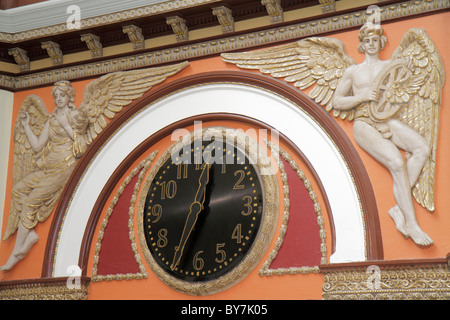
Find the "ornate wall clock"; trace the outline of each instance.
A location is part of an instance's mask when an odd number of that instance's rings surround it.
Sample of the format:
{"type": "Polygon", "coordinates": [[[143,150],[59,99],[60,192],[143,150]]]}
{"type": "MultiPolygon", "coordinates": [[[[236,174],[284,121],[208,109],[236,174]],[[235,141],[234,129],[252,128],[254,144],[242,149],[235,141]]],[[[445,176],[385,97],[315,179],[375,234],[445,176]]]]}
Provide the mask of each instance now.
{"type": "Polygon", "coordinates": [[[181,292],[193,295],[207,295],[227,289],[241,280],[258,264],[265,253],[272,238],[278,215],[278,184],[268,156],[258,146],[257,142],[242,131],[220,127],[212,127],[194,131],[185,135],[167,149],[151,170],[145,182],[139,202],[138,228],[140,241],[147,261],[154,272],[164,283],[181,292]]]}

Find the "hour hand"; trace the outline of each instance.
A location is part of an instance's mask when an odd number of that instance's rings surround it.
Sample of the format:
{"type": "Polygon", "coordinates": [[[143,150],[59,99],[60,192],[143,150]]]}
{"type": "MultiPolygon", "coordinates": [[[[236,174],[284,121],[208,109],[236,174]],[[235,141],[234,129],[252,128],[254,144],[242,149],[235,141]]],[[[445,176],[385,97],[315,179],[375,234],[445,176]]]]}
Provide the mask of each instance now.
{"type": "Polygon", "coordinates": [[[195,198],[195,202],[199,202],[202,206],[203,208],[203,204],[205,200],[205,197],[206,187],[209,181],[209,173],[210,165],[206,163],[204,163],[202,167],[202,171],[198,180],[199,184],[195,198]]]}
{"type": "Polygon", "coordinates": [[[205,200],[205,194],[206,186],[209,181],[209,165],[205,163],[202,168],[202,171],[198,181],[199,181],[199,186],[195,197],[195,201],[191,204],[190,208],[180,240],[179,244],[176,248],[171,268],[173,270],[177,267],[179,263],[183,253],[185,245],[196,223],[199,214],[203,209],[203,204],[205,200]]]}

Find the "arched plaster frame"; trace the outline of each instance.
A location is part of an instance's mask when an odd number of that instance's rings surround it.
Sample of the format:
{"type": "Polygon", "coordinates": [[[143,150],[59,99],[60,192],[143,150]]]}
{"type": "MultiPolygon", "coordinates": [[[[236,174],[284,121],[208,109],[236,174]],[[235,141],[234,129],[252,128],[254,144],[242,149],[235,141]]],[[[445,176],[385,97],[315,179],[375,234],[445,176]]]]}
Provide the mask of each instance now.
{"type": "Polygon", "coordinates": [[[120,113],[102,133],[80,161],[62,195],[62,199],[57,207],[49,236],[43,270],[43,277],[54,277],[69,276],[67,269],[72,265],[86,266],[92,235],[99,213],[98,200],[108,180],[119,166],[139,144],[165,127],[182,119],[201,114],[220,112],[232,113],[254,118],[265,123],[283,133],[301,150],[312,164],[322,182],[330,204],[335,231],[334,252],[330,259],[330,263],[352,262],[382,259],[381,237],[375,200],[368,177],[359,157],[343,131],[325,111],[300,92],[280,81],[253,73],[238,71],[224,71],[200,74],[176,80],[150,91],[120,113]]]}

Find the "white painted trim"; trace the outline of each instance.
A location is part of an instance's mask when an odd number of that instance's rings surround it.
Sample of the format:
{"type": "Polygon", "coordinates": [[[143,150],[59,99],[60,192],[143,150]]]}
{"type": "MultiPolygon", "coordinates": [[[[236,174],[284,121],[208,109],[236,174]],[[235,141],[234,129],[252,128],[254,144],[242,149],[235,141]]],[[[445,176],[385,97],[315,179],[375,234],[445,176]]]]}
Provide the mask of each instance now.
{"type": "MultiPolygon", "coordinates": [[[[0,233],[2,230],[2,225],[3,219],[7,214],[4,209],[5,203],[6,184],[7,182],[8,166],[10,150],[11,128],[12,124],[13,104],[14,94],[11,92],[3,90],[0,90],[0,211],[0,233]]],[[[1,234],[1,238],[4,236],[1,234]]]]}
{"type": "Polygon", "coordinates": [[[137,114],[114,134],[94,158],[76,190],[62,226],[55,262],[54,276],[66,276],[68,266],[77,265],[82,238],[92,209],[103,187],[114,171],[130,152],[151,135],[170,124],[188,117],[205,113],[224,112],[239,114],[257,119],[266,123],[285,135],[298,146],[313,165],[323,184],[333,213],[336,232],[336,252],[330,262],[365,261],[365,241],[361,207],[351,175],[341,155],[329,137],[309,115],[290,102],[266,90],[238,84],[209,84],[188,89],[162,99],[137,114]]]}

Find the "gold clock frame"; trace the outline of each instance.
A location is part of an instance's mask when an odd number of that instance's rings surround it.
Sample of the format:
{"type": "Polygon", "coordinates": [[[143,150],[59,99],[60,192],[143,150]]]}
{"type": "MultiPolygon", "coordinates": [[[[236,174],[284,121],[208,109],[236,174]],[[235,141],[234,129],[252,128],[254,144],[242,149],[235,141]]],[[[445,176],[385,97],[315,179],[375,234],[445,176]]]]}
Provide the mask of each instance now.
{"type": "Polygon", "coordinates": [[[137,220],[138,237],[145,259],[152,270],[161,281],[170,287],[182,293],[198,296],[209,295],[223,291],[233,286],[245,278],[259,263],[267,251],[274,236],[279,210],[279,193],[276,172],[273,168],[271,159],[254,138],[248,135],[243,131],[225,127],[214,126],[195,130],[188,133],[172,144],[155,163],[146,178],[139,197],[137,220]],[[263,212],[260,226],[256,237],[250,249],[242,260],[233,269],[217,279],[201,282],[192,282],[179,279],[167,273],[154,259],[147,245],[144,233],[143,219],[146,197],[151,184],[162,165],[170,158],[172,153],[191,143],[195,139],[209,135],[229,142],[234,140],[234,145],[243,150],[255,168],[261,182],[263,193],[263,212]]]}

